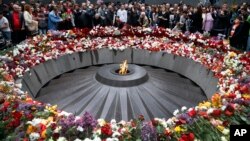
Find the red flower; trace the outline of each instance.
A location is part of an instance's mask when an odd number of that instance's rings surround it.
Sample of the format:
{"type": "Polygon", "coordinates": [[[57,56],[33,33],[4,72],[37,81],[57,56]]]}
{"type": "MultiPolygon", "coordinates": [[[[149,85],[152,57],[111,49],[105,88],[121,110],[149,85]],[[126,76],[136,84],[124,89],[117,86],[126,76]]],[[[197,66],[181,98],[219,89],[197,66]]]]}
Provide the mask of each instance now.
{"type": "Polygon", "coordinates": [[[171,131],[166,129],[164,132],[164,133],[166,136],[170,136],[171,135],[171,131]]]}
{"type": "Polygon", "coordinates": [[[233,114],[235,110],[233,105],[231,104],[229,104],[225,110],[225,115],[229,116],[233,115],[233,114]]]}
{"type": "Polygon", "coordinates": [[[217,109],[216,109],[212,111],[214,112],[211,114],[211,115],[215,117],[219,117],[221,114],[221,110],[217,109]]]}
{"type": "Polygon", "coordinates": [[[139,115],[138,119],[141,121],[145,121],[143,120],[145,119],[143,115],[139,115]]]}
{"type": "Polygon", "coordinates": [[[136,122],[132,121],[131,124],[132,127],[136,127],[136,122]]]}
{"type": "Polygon", "coordinates": [[[26,115],[26,118],[29,120],[31,120],[35,117],[30,113],[26,115]]]}
{"type": "Polygon", "coordinates": [[[0,104],[3,104],[5,101],[5,99],[3,98],[0,99],[0,104]]]}
{"type": "Polygon", "coordinates": [[[60,134],[58,133],[53,133],[53,135],[52,135],[54,140],[57,140],[59,138],[60,134]]]}
{"type": "Polygon", "coordinates": [[[249,92],[247,85],[243,85],[245,86],[240,87],[240,92],[245,94],[249,92]]]}
{"type": "Polygon", "coordinates": [[[3,80],[6,81],[10,81],[14,80],[12,76],[13,75],[8,74],[4,74],[3,76],[3,80]]]}
{"type": "Polygon", "coordinates": [[[190,134],[182,134],[181,139],[180,137],[179,141],[194,141],[195,136],[194,135],[193,133],[188,133],[190,134]]]}
{"type": "Polygon", "coordinates": [[[154,119],[151,121],[153,126],[156,127],[158,125],[158,121],[157,121],[154,119]]]}
{"type": "Polygon", "coordinates": [[[12,116],[16,119],[20,119],[22,117],[22,113],[21,112],[15,111],[16,112],[12,112],[12,116]]]}
{"type": "Polygon", "coordinates": [[[10,106],[10,102],[7,101],[3,103],[4,107],[7,108],[10,106]]]}
{"type": "Polygon", "coordinates": [[[41,131],[42,131],[46,130],[46,126],[44,124],[40,123],[40,127],[41,131]]]}
{"type": "Polygon", "coordinates": [[[193,110],[189,110],[188,113],[189,116],[192,117],[196,116],[196,112],[194,108],[191,109],[193,110]]]}
{"type": "Polygon", "coordinates": [[[110,125],[108,124],[107,124],[101,127],[101,133],[107,136],[111,136],[112,134],[112,130],[110,125]]]}

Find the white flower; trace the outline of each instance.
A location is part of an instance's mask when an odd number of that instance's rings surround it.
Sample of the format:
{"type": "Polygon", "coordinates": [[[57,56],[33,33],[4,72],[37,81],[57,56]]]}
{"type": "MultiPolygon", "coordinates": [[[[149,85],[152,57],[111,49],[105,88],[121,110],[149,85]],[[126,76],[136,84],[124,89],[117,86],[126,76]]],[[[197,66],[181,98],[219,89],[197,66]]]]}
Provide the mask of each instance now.
{"type": "Polygon", "coordinates": [[[225,136],[222,136],[221,139],[221,141],[228,141],[225,136]]]}
{"type": "Polygon", "coordinates": [[[224,135],[228,135],[230,131],[230,130],[225,128],[222,132],[224,135]]]}
{"type": "Polygon", "coordinates": [[[241,94],[237,93],[236,96],[237,99],[241,98],[243,96],[241,94]]]}
{"type": "Polygon", "coordinates": [[[119,139],[117,138],[107,138],[106,141],[119,141],[119,139]]]}
{"type": "Polygon", "coordinates": [[[186,105],[185,107],[184,105],[181,109],[182,112],[186,111],[187,109],[186,105]]]}
{"type": "Polygon", "coordinates": [[[225,105],[221,107],[221,110],[224,111],[225,111],[225,110],[227,107],[225,105]]]}
{"type": "Polygon", "coordinates": [[[85,138],[84,141],[94,141],[88,138],[85,138]]]}
{"type": "Polygon", "coordinates": [[[29,135],[30,141],[35,141],[40,138],[40,134],[35,132],[33,132],[29,135]]]}
{"type": "Polygon", "coordinates": [[[78,131],[83,132],[83,128],[80,126],[78,126],[77,129],[78,131]]]}
{"type": "Polygon", "coordinates": [[[98,119],[97,121],[100,126],[104,126],[106,123],[107,122],[103,119],[98,119]]]}
{"type": "Polygon", "coordinates": [[[122,120],[118,123],[124,126],[126,123],[124,120],[122,120]]]}
{"type": "Polygon", "coordinates": [[[209,114],[213,113],[214,109],[213,108],[209,108],[207,111],[207,114],[209,114]]]}
{"type": "Polygon", "coordinates": [[[64,137],[60,137],[56,140],[59,141],[66,141],[68,140],[64,137]]]}
{"type": "Polygon", "coordinates": [[[179,112],[179,110],[177,108],[173,113],[174,117],[175,115],[176,117],[179,112]]]}
{"type": "Polygon", "coordinates": [[[68,117],[70,114],[70,113],[63,111],[59,113],[59,116],[64,116],[68,117]]]}
{"type": "Polygon", "coordinates": [[[60,131],[62,127],[61,126],[57,126],[55,130],[54,131],[55,133],[59,133],[59,131],[60,131]]]}
{"type": "Polygon", "coordinates": [[[28,121],[27,124],[31,124],[33,126],[37,126],[39,124],[43,121],[43,119],[35,118],[31,121],[28,121]]]}
{"type": "Polygon", "coordinates": [[[112,124],[116,124],[116,120],[114,119],[113,119],[109,122],[112,124]]]}
{"type": "Polygon", "coordinates": [[[115,131],[112,135],[112,137],[116,138],[114,137],[118,137],[122,135],[120,133],[116,131],[116,133],[115,131]]]}
{"type": "Polygon", "coordinates": [[[101,135],[101,129],[97,129],[99,130],[95,130],[94,133],[94,134],[98,136],[101,135]]]}
{"type": "Polygon", "coordinates": [[[171,126],[174,125],[174,122],[171,118],[166,121],[167,125],[171,126]]]}
{"type": "Polygon", "coordinates": [[[81,141],[83,140],[76,138],[78,139],[73,140],[76,141],[81,141]]]}

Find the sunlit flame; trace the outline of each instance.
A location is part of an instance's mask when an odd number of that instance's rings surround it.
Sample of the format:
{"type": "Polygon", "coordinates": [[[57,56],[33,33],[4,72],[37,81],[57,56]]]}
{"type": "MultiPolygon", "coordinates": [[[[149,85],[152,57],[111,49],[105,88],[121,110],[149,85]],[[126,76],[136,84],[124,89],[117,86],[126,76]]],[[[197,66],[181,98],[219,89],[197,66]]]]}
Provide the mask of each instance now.
{"type": "Polygon", "coordinates": [[[123,61],[122,65],[121,63],[120,65],[119,74],[122,75],[126,75],[128,70],[128,66],[127,61],[128,60],[123,61]]]}

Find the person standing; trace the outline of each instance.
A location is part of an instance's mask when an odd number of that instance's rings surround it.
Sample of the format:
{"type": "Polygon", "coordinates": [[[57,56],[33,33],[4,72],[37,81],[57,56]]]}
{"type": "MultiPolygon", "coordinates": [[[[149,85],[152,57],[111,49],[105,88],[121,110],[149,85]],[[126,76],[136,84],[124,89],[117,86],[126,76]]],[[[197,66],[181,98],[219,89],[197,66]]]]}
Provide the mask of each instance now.
{"type": "Polygon", "coordinates": [[[25,24],[27,32],[28,37],[29,36],[33,35],[38,32],[38,21],[34,20],[32,13],[32,9],[30,5],[26,4],[24,7],[24,16],[25,24]]]}
{"type": "Polygon", "coordinates": [[[206,32],[210,32],[212,30],[213,24],[213,19],[212,14],[210,10],[211,9],[206,8],[208,9],[203,10],[205,9],[203,9],[202,19],[203,17],[203,23],[202,30],[206,32]]]}
{"type": "Polygon", "coordinates": [[[127,10],[126,10],[124,5],[121,5],[121,8],[117,11],[117,15],[123,23],[127,23],[127,16],[128,18],[127,14],[127,10]]]}
{"type": "Polygon", "coordinates": [[[57,30],[58,26],[58,23],[63,21],[62,18],[59,17],[58,13],[58,9],[55,7],[53,7],[53,10],[49,13],[48,18],[48,30],[57,30]]]}
{"type": "Polygon", "coordinates": [[[245,39],[244,34],[244,25],[242,21],[242,19],[239,15],[235,20],[234,24],[231,29],[229,34],[230,45],[236,48],[241,50],[244,49],[244,45],[245,41],[243,40],[245,39]]]}
{"type": "MultiPolygon", "coordinates": [[[[249,28],[248,35],[248,39],[246,51],[249,52],[250,52],[250,30],[249,28]]],[[[247,23],[250,28],[250,15],[249,15],[246,22],[247,22],[247,23]]]]}
{"type": "Polygon", "coordinates": [[[3,12],[1,10],[0,12],[0,31],[1,31],[3,36],[6,41],[6,46],[9,46],[11,42],[11,32],[8,20],[7,18],[3,16],[3,12]]]}
{"type": "Polygon", "coordinates": [[[10,27],[12,31],[11,38],[12,36],[12,42],[13,44],[17,44],[24,40],[25,40],[26,34],[25,36],[24,19],[23,14],[20,10],[20,8],[17,4],[13,5],[13,11],[11,11],[9,17],[9,21],[10,27]]]}
{"type": "Polygon", "coordinates": [[[168,13],[165,6],[162,6],[161,11],[158,16],[159,24],[158,22],[159,27],[169,28],[169,11],[168,13]]]}

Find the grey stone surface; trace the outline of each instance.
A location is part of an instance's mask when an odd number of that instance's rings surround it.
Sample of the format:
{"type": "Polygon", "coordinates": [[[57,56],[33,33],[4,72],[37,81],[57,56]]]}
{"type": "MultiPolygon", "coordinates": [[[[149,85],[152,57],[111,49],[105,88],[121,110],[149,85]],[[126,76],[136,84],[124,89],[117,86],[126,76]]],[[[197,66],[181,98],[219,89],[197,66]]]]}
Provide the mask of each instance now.
{"type": "Polygon", "coordinates": [[[50,78],[49,78],[46,70],[44,66],[44,64],[40,64],[32,68],[37,75],[39,79],[41,84],[44,85],[52,79],[50,78]]]}
{"type": "MultiPolygon", "coordinates": [[[[94,79],[97,71],[104,69],[105,65],[103,66],[93,66],[86,68],[78,69],[72,72],[64,74],[57,78],[52,80],[46,87],[42,88],[38,95],[39,95],[36,99],[40,101],[58,105],[59,109],[79,115],[81,115],[85,112],[89,112],[96,118],[103,118],[107,120],[116,119],[117,121],[124,120],[128,121],[133,118],[137,118],[139,115],[143,114],[147,120],[157,117],[162,118],[168,118],[173,116],[172,114],[174,110],[183,106],[192,107],[190,106],[195,106],[200,102],[207,99],[207,98],[201,88],[188,79],[179,75],[179,74],[161,68],[146,66],[139,66],[146,70],[149,76],[149,80],[139,85],[131,87],[115,87],[107,85],[104,85],[94,79]]],[[[109,81],[112,83],[113,79],[109,81]]]]}
{"type": "Polygon", "coordinates": [[[30,72],[26,72],[24,75],[22,83],[25,83],[26,87],[27,89],[28,87],[27,91],[29,91],[32,96],[32,97],[36,97],[36,96],[39,91],[41,87],[42,86],[41,81],[33,69],[31,69],[30,72]]]}
{"type": "Polygon", "coordinates": [[[80,67],[92,66],[90,65],[94,64],[92,62],[91,51],[88,51],[84,52],[79,52],[78,55],[79,55],[80,67]]]}
{"type": "Polygon", "coordinates": [[[133,52],[131,51],[134,51],[130,48],[127,49],[122,51],[118,50],[113,50],[114,54],[114,62],[112,63],[120,63],[124,61],[125,60],[129,61],[128,62],[128,63],[132,63],[132,54],[133,52]]]}
{"type": "Polygon", "coordinates": [[[91,56],[93,60],[93,65],[108,64],[113,63],[114,54],[113,50],[111,50],[107,48],[102,48],[104,49],[93,50],[91,53],[92,56],[91,56]]]}
{"type": "Polygon", "coordinates": [[[34,74],[30,76],[26,73],[23,78],[27,86],[28,91],[30,91],[33,96],[36,96],[37,92],[50,80],[66,72],[79,68],[94,65],[98,65],[115,63],[119,63],[125,59],[134,64],[137,64],[154,66],[170,70],[179,73],[193,81],[197,84],[203,89],[207,96],[207,97],[211,97],[214,92],[218,89],[216,88],[218,80],[213,77],[213,73],[205,68],[200,64],[190,59],[166,53],[167,52],[150,52],[146,50],[136,49],[127,49],[123,51],[116,51],[105,48],[94,51],[89,51],[76,53],[60,57],[56,60],[50,60],[31,69],[31,73],[34,74]]]}

